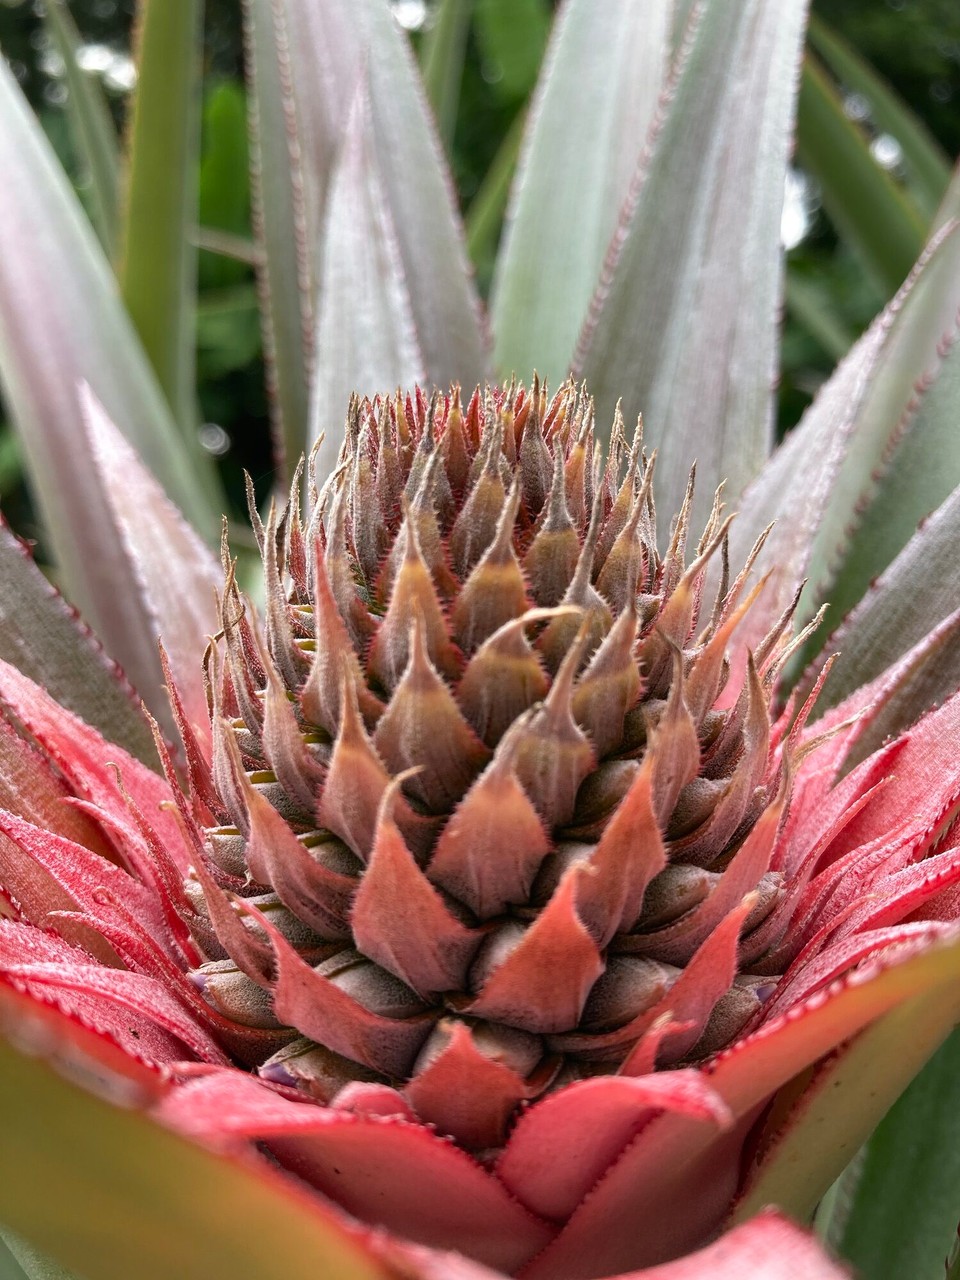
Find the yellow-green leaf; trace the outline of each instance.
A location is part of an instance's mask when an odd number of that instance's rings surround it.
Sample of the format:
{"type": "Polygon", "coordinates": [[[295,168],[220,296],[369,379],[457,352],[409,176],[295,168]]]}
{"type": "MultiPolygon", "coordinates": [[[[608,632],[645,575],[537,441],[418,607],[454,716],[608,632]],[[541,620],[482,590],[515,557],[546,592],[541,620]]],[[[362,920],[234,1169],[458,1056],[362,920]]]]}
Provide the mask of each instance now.
{"type": "Polygon", "coordinates": [[[83,1054],[77,1027],[68,1054],[59,1045],[51,1018],[24,1010],[25,1003],[4,991],[0,1023],[8,1038],[0,1041],[0,1222],[45,1254],[89,1280],[277,1280],[382,1280],[385,1271],[321,1203],[263,1165],[211,1153],[164,1129],[140,1111],[93,1094],[74,1082],[74,1078],[94,1083],[101,1092],[132,1101],[129,1082],[83,1054]]]}

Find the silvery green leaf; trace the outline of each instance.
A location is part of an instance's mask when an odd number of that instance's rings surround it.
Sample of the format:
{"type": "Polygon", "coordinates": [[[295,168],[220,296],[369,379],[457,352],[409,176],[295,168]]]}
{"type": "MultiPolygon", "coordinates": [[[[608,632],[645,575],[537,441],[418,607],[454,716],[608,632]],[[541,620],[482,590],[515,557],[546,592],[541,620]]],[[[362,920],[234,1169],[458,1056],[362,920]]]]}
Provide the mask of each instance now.
{"type": "MultiPolygon", "coordinates": [[[[393,222],[425,378],[442,386],[456,379],[468,384],[484,378],[486,360],[479,306],[468,270],[462,233],[442,155],[412,54],[383,0],[247,0],[248,40],[254,87],[252,106],[258,144],[259,188],[268,298],[268,344],[285,449],[293,457],[307,445],[308,401],[315,359],[328,202],[335,165],[363,63],[370,67],[370,119],[384,202],[393,222]]],[[[330,401],[331,389],[314,387],[318,405],[330,401]]],[[[340,444],[334,433],[328,444],[334,457],[340,444]]],[[[367,333],[366,339],[376,344],[381,338],[367,333]]]]}
{"type": "Polygon", "coordinates": [[[694,526],[706,519],[715,487],[725,478],[733,495],[755,476],[769,452],[777,350],[777,322],[782,290],[781,208],[792,135],[806,5],[803,0],[774,4],[751,0],[732,6],[722,0],[706,0],[694,9],[677,55],[666,96],[574,356],[574,372],[586,379],[596,399],[598,422],[610,423],[619,396],[628,422],[643,410],[647,443],[659,449],[658,502],[673,511],[680,507],[691,458],[699,462],[694,526]]]}
{"type": "Polygon", "coordinates": [[[903,288],[843,360],[798,425],[742,497],[731,533],[731,555],[741,559],[759,534],[770,522],[776,522],[757,565],[771,574],[768,585],[743,625],[739,645],[752,647],[790,600],[800,582],[809,579],[800,610],[805,619],[813,614],[817,600],[829,594],[863,498],[873,492],[875,472],[889,452],[915,389],[915,381],[939,366],[941,337],[953,327],[960,298],[960,237],[950,225],[936,235],[903,288]]]}
{"type": "Polygon", "coordinates": [[[366,84],[360,84],[354,103],[331,186],[323,248],[317,324],[316,384],[311,413],[312,436],[325,435],[321,469],[329,472],[336,460],[346,407],[355,389],[389,394],[398,386],[410,387],[425,377],[393,218],[386,199],[374,143],[369,96],[366,84]]]}
{"type": "Polygon", "coordinates": [[[579,332],[654,114],[667,70],[672,5],[661,0],[639,5],[630,0],[569,0],[559,11],[531,112],[507,217],[493,290],[492,305],[496,366],[501,375],[528,377],[534,368],[554,384],[567,374],[579,332]]]}
{"type": "Polygon", "coordinates": [[[218,630],[217,592],[223,582],[220,568],[211,553],[167,498],[85,384],[80,391],[81,412],[103,502],[102,519],[112,525],[119,563],[115,571],[114,590],[128,599],[132,608],[108,614],[104,638],[110,651],[117,655],[155,716],[172,727],[156,643],[161,638],[187,715],[201,743],[209,746],[210,732],[202,660],[207,638],[218,630]]]}
{"type": "MultiPolygon", "coordinates": [[[[127,582],[112,523],[105,517],[96,470],[84,442],[77,396],[78,382],[86,380],[168,494],[204,536],[215,537],[220,507],[212,510],[192,458],[180,434],[118,296],[115,282],[97,240],[30,109],[6,66],[0,66],[0,239],[0,377],[7,407],[23,442],[32,479],[67,594],[101,635],[122,631],[128,622],[136,635],[136,604],[124,589],[127,582]]],[[[129,655],[113,654],[132,670],[129,655]]]]}

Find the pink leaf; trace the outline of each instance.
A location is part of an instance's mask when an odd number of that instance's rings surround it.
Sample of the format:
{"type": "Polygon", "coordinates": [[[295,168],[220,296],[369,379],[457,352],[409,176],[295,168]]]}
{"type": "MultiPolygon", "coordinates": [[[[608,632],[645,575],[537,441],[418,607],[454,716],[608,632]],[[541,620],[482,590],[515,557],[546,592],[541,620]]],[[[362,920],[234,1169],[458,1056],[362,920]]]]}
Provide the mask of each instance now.
{"type": "Polygon", "coordinates": [[[550,1240],[553,1230],[523,1209],[495,1179],[457,1147],[422,1127],[395,1118],[352,1113],[289,1100],[237,1072],[206,1074],[170,1094],[158,1111],[159,1117],[187,1134],[224,1146],[248,1139],[266,1142],[282,1163],[357,1216],[404,1236],[438,1248],[461,1249],[488,1265],[512,1272],[550,1240]]]}
{"type": "Polygon", "coordinates": [[[862,966],[725,1051],[706,1068],[710,1084],[731,1109],[736,1125],[722,1135],[683,1116],[667,1114],[653,1119],[579,1207],[554,1242],[524,1274],[526,1280],[548,1280],[561,1272],[575,1280],[651,1264],[680,1255],[718,1227],[735,1193],[743,1144],[757,1110],[782,1085],[879,1017],[913,995],[960,980],[960,935],[956,927],[944,930],[938,942],[927,941],[918,951],[890,955],[862,966]],[[644,1221],[642,1237],[629,1224],[644,1221]]]}
{"type": "Polygon", "coordinates": [[[729,1111],[697,1071],[679,1070],[638,1077],[610,1076],[577,1082],[532,1106],[519,1120],[495,1168],[499,1179],[532,1211],[545,1218],[562,1222],[576,1207],[644,1123],[659,1111],[672,1111],[721,1128],[730,1122],[729,1111]]]}
{"type": "Polygon", "coordinates": [[[0,920],[0,979],[5,985],[48,1004],[112,1040],[135,1060],[154,1065],[182,1060],[192,1054],[202,1061],[226,1064],[226,1058],[202,1028],[159,983],[142,975],[95,964],[87,953],[33,927],[0,920]]]}
{"type": "Polygon", "coordinates": [[[15,723],[28,731],[66,780],[74,794],[118,814],[126,814],[126,804],[117,782],[118,769],[125,790],[156,830],[181,870],[185,871],[191,860],[178,823],[171,813],[172,794],[166,781],[116,745],[106,742],[97,731],[61,707],[43,690],[7,663],[0,661],[0,707],[15,723]]]}

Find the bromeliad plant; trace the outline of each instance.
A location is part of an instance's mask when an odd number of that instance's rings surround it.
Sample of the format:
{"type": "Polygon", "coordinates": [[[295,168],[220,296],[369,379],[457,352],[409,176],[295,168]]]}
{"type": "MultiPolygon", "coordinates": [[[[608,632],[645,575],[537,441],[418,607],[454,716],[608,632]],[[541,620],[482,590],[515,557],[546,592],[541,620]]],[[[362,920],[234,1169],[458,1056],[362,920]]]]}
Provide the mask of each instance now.
{"type": "MultiPolygon", "coordinates": [[[[380,1],[247,4],[264,290],[281,470],[307,450],[283,509],[250,513],[264,568],[258,604],[244,593],[226,540],[218,562],[205,545],[216,509],[175,389],[188,345],[179,275],[167,289],[166,364],[141,328],[163,391],[113,290],[106,263],[9,76],[0,79],[0,230],[0,368],[67,586],[157,718],[141,715],[128,685],[8,532],[0,540],[5,615],[0,640],[0,1011],[1,1221],[84,1276],[582,1277],[833,1276],[841,1272],[771,1204],[805,1222],[892,1102],[960,1019],[958,604],[952,574],[960,461],[955,441],[960,245],[947,203],[922,261],[777,453],[767,455],[781,270],[778,227],[804,15],[802,3],[565,5],[531,122],[494,290],[490,356],[433,137],[404,42],[380,1]],[[828,593],[851,613],[829,646],[816,607],[828,593]],[[558,390],[518,385],[510,370],[536,364],[558,390]]],[[[160,2],[144,5],[142,42],[171,40],[188,65],[193,26],[160,2]]],[[[143,76],[134,127],[147,130],[158,90],[143,76]]],[[[130,298],[137,206],[131,196],[123,282],[130,298]]],[[[17,1242],[28,1275],[46,1265],[17,1242]]]]}

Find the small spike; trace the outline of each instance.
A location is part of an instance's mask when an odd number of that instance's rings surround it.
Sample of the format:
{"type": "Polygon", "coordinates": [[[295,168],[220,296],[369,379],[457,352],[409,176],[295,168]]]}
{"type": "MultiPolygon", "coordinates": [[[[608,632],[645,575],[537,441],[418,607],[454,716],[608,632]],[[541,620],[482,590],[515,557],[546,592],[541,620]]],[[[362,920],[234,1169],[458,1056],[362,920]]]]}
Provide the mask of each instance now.
{"type": "Polygon", "coordinates": [[[517,720],[501,741],[496,753],[511,755],[517,776],[543,818],[552,826],[563,826],[573,815],[578,787],[596,763],[592,747],[573,717],[572,708],[573,679],[589,640],[588,626],[584,625],[558,672],[545,702],[529,711],[517,720]]]}
{"type": "Polygon", "coordinates": [[[508,906],[524,904],[541,862],[551,844],[539,816],[516,777],[508,752],[500,752],[474,783],[443,829],[427,871],[430,879],[470,907],[481,921],[502,913],[508,906]]]}
{"type": "Polygon", "coordinates": [[[482,947],[470,979],[480,988],[477,997],[466,1006],[466,1012],[535,1033],[561,1032],[577,1025],[590,991],[604,967],[598,948],[580,919],[576,907],[577,886],[582,872],[573,867],[537,919],[517,938],[511,940],[507,956],[499,957],[495,934],[482,947]]]}
{"type": "Polygon", "coordinates": [[[461,923],[449,910],[440,894],[420,870],[392,816],[399,786],[405,779],[401,773],[384,793],[378,816],[373,851],[353,903],[351,922],[355,943],[363,953],[423,996],[460,988],[481,936],[461,923]]]}
{"type": "Polygon", "coordinates": [[[407,787],[432,813],[448,811],[459,800],[489,755],[462,715],[452,694],[435,667],[427,650],[424,627],[416,615],[410,630],[407,665],[377,726],[374,739],[377,749],[389,768],[396,772],[416,768],[421,771],[408,780],[407,787]]]}
{"type": "Polygon", "coordinates": [[[410,660],[411,619],[416,617],[418,631],[426,645],[431,661],[446,678],[455,679],[462,669],[461,655],[450,639],[446,620],[428,567],[422,555],[414,523],[406,520],[401,534],[403,557],[393,586],[388,609],[372,641],[367,658],[367,668],[373,678],[390,694],[395,691],[410,660]]]}
{"type": "Polygon", "coordinates": [[[519,485],[514,484],[500,517],[494,539],[460,591],[453,605],[451,619],[454,638],[464,653],[469,654],[503,625],[523,614],[529,605],[523,574],[513,548],[512,536],[520,501],[519,485]]]}
{"type": "Polygon", "coordinates": [[[575,573],[580,553],[580,541],[566,505],[561,451],[557,450],[554,456],[553,480],[544,510],[546,514],[542,524],[524,559],[523,567],[531,586],[532,595],[540,607],[558,606],[566,594],[575,573]]]}

